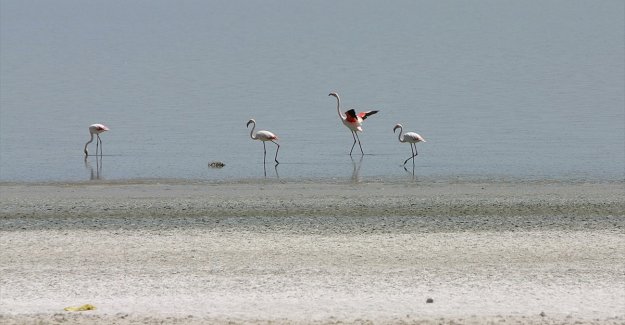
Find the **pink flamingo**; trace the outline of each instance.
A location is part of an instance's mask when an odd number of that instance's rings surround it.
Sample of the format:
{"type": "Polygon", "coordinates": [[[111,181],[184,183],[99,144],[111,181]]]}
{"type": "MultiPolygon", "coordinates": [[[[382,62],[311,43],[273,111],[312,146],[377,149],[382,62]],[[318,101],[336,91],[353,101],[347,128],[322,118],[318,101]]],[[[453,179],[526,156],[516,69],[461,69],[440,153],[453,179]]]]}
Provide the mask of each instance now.
{"type": "Polygon", "coordinates": [[[411,145],[412,156],[408,158],[404,161],[404,166],[408,160],[412,159],[414,165],[414,159],[418,154],[416,146],[416,143],[421,142],[426,142],[426,140],[420,135],[416,133],[412,132],[407,132],[402,135],[403,128],[401,124],[395,124],[397,125],[393,128],[394,134],[397,128],[401,129],[400,130],[398,138],[400,142],[404,143],[405,141],[411,145]],[[414,145],[414,150],[413,148],[414,145]]]}
{"type": "Polygon", "coordinates": [[[273,133],[269,131],[264,130],[260,130],[255,133],[254,134],[254,130],[256,125],[256,121],[254,119],[250,119],[247,123],[247,128],[251,123],[253,126],[250,133],[250,137],[254,140],[259,140],[263,142],[264,152],[264,163],[266,159],[266,147],[265,142],[270,141],[277,145],[277,148],[274,160],[275,160],[276,164],[279,164],[277,157],[280,146],[275,140],[278,140],[278,137],[273,133]]]}
{"type": "Polygon", "coordinates": [[[352,134],[354,141],[350,151],[350,157],[357,141],[363,156],[364,154],[357,132],[363,132],[362,125],[363,121],[369,116],[378,113],[378,111],[374,110],[363,112],[356,114],[354,109],[351,109],[345,112],[345,114],[341,113],[340,108],[340,100],[339,95],[335,92],[333,92],[328,95],[337,98],[337,111],[340,118],[344,125],[349,128],[352,134]]]}
{"type": "Polygon", "coordinates": [[[109,130],[110,129],[106,126],[102,124],[93,124],[89,126],[89,130],[91,137],[89,141],[85,144],[84,151],[86,157],[88,156],[88,152],[87,147],[94,139],[94,134],[97,138],[96,143],[96,157],[98,153],[98,144],[100,148],[100,155],[102,155],[102,142],[99,135],[101,133],[109,130]]]}

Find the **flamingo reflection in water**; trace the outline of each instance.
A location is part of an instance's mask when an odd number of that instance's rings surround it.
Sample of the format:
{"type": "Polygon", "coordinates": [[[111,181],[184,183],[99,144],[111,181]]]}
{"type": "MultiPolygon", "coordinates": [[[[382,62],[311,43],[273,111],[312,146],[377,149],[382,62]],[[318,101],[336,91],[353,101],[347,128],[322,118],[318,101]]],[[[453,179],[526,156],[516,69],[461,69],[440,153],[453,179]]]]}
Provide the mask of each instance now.
{"type": "Polygon", "coordinates": [[[360,170],[362,165],[363,159],[364,156],[361,156],[357,163],[351,156],[352,165],[353,167],[351,179],[353,183],[359,183],[361,179],[360,176],[360,170]]]}
{"type": "MultiPolygon", "coordinates": [[[[278,179],[279,181],[280,177],[279,175],[278,168],[279,164],[277,162],[274,166],[274,170],[276,175],[276,179],[278,179]]],[[[267,178],[267,173],[266,164],[263,164],[264,173],[264,177],[267,178]]]]}
{"type": "Polygon", "coordinates": [[[102,156],[101,155],[95,157],[96,164],[95,171],[94,168],[89,161],[87,157],[85,157],[84,162],[85,168],[90,171],[90,180],[100,180],[102,176],[102,156]]]}

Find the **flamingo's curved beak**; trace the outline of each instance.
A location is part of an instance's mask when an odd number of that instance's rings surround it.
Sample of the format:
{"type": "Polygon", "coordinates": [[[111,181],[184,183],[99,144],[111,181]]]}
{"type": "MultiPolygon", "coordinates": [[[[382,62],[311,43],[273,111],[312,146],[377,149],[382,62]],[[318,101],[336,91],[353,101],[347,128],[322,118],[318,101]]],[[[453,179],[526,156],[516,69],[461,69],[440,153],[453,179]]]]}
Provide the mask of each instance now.
{"type": "Polygon", "coordinates": [[[246,127],[250,127],[249,126],[252,122],[253,121],[248,121],[246,125],[246,127]]]}
{"type": "Polygon", "coordinates": [[[399,127],[400,126],[395,126],[393,129],[394,134],[396,131],[399,127]]]}

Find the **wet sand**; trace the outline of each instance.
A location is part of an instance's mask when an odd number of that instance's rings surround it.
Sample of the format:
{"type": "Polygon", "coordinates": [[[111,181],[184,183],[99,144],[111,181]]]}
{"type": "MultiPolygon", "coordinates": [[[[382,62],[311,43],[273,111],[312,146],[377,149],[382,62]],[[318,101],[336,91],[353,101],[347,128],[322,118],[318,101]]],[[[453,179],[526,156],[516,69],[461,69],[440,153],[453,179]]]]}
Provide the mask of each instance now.
{"type": "Polygon", "coordinates": [[[624,183],[494,182],[389,183],[287,182],[198,183],[179,181],[57,183],[51,184],[0,184],[0,323],[107,323],[128,324],[159,323],[336,323],[477,324],[501,322],[523,324],[625,324],[625,192],[624,183]],[[62,308],[90,303],[98,310],[66,313],[62,308]]]}

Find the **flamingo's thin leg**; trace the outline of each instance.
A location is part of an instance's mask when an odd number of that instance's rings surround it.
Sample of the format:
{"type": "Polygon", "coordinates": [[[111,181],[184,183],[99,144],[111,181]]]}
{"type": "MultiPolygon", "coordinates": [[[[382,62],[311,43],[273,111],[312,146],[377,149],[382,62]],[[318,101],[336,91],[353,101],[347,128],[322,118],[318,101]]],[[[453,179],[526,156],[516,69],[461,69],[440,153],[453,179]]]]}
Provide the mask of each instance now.
{"type": "Polygon", "coordinates": [[[265,141],[262,141],[264,149],[264,157],[263,161],[265,162],[266,160],[266,148],[265,141]]]}
{"type": "Polygon", "coordinates": [[[352,152],[355,146],[357,140],[356,139],[355,133],[356,132],[352,131],[351,130],[354,141],[350,151],[350,157],[352,154],[352,152]]]}
{"type": "Polygon", "coordinates": [[[279,161],[277,159],[278,152],[280,148],[280,145],[276,142],[272,140],[270,141],[274,143],[277,145],[277,148],[274,160],[275,160],[276,164],[279,164],[279,161]]]}
{"type": "Polygon", "coordinates": [[[416,143],[411,143],[411,150],[414,145],[414,149],[413,156],[411,158],[413,162],[413,166],[415,164],[415,160],[414,158],[418,155],[417,146],[416,148],[416,143]]]}
{"type": "Polygon", "coordinates": [[[358,142],[361,152],[361,154],[364,155],[364,152],[361,145],[359,137],[356,131],[354,131],[354,135],[355,133],[357,140],[358,138],[358,142]]]}
{"type": "Polygon", "coordinates": [[[100,143],[100,156],[104,155],[103,154],[103,145],[100,137],[99,136],[98,134],[98,139],[100,143]]]}
{"type": "Polygon", "coordinates": [[[100,138],[98,134],[96,134],[96,156],[97,158],[99,148],[100,140],[100,138]]]}
{"type": "Polygon", "coordinates": [[[413,163],[414,161],[415,152],[414,154],[413,144],[411,142],[410,144],[411,152],[411,156],[404,161],[404,165],[406,164],[408,160],[413,159],[413,163]]]}

